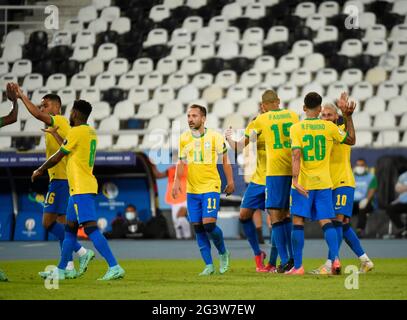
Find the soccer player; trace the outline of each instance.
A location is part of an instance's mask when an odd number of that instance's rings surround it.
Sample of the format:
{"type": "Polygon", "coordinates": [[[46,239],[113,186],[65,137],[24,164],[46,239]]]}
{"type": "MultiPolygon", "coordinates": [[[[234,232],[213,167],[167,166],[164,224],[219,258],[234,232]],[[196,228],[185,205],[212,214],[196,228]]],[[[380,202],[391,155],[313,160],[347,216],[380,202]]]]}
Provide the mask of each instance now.
{"type": "Polygon", "coordinates": [[[334,141],[351,145],[355,144],[355,132],[352,119],[354,105],[345,105],[341,109],[346,121],[346,133],[332,122],[319,119],[322,99],[318,93],[310,92],[305,96],[304,103],[305,119],[292,126],[290,130],[290,136],[292,143],[292,171],[293,177],[291,195],[291,213],[293,220],[292,242],[294,254],[294,266],[287,274],[303,275],[304,271],[302,263],[302,253],[304,242],[304,222],[305,218],[318,221],[323,230],[325,239],[328,245],[332,259],[332,274],[340,274],[341,268],[339,257],[339,249],[337,233],[331,219],[335,218],[332,200],[332,182],[330,168],[331,153],[334,141]]]}
{"type": "Polygon", "coordinates": [[[72,128],[69,131],[61,148],[46,161],[43,165],[33,172],[32,177],[32,182],[47,170],[54,167],[66,158],[66,171],[68,179],[70,196],[67,211],[67,222],[65,230],[65,238],[63,244],[60,262],[57,269],[42,276],[50,276],[53,272],[57,272],[60,280],[65,279],[65,269],[77,242],[77,235],[79,224],[83,225],[85,232],[93,243],[98,252],[104,257],[108,264],[109,268],[105,275],[100,280],[112,280],[122,278],[125,272],[117,262],[111,251],[106,239],[98,229],[96,220],[95,199],[98,187],[96,179],[93,174],[93,170],[96,153],[97,137],[94,129],[87,124],[88,118],[92,110],[92,106],[86,101],[82,100],[78,100],[74,102],[69,121],[72,128]]]}
{"type": "MultiPolygon", "coordinates": [[[[256,267],[256,272],[267,272],[274,271],[275,266],[266,268],[263,262],[266,256],[265,252],[260,249],[259,240],[253,218],[254,213],[259,209],[264,211],[265,207],[266,169],[266,159],[265,142],[264,137],[261,133],[257,133],[254,127],[254,122],[256,118],[254,118],[248,125],[245,131],[245,137],[238,141],[234,141],[232,138],[233,132],[232,127],[225,132],[226,139],[231,148],[232,148],[236,151],[241,150],[248,145],[251,141],[255,143],[257,148],[256,161],[256,170],[252,177],[243,197],[240,209],[240,214],[239,219],[242,224],[244,232],[253,251],[256,267]]],[[[268,111],[269,104],[260,104],[260,114],[268,111]]]]}
{"type": "Polygon", "coordinates": [[[227,185],[224,191],[228,196],[234,192],[234,183],[232,169],[228,159],[226,146],[222,135],[212,130],[205,127],[206,115],[206,107],[194,104],[189,107],[187,114],[190,129],[181,135],[179,141],[179,159],[177,163],[175,178],[172,191],[172,196],[176,199],[181,192],[181,181],[184,171],[185,163],[188,163],[187,184],[187,207],[190,221],[194,228],[198,245],[200,249],[201,255],[206,265],[200,275],[207,276],[214,274],[215,271],[211,254],[211,245],[209,239],[211,239],[218,251],[220,260],[220,273],[222,274],[228,271],[230,254],[225,245],[222,231],[216,224],[220,203],[221,180],[217,168],[218,156],[222,156],[223,167],[227,181],[227,185]]]}
{"type": "MultiPolygon", "coordinates": [[[[12,103],[12,109],[7,116],[0,117],[0,128],[11,124],[17,122],[18,110],[17,98],[15,93],[14,86],[12,83],[7,83],[6,88],[6,93],[7,97],[12,103]]],[[[0,281],[8,281],[7,274],[6,276],[5,272],[0,269],[0,281]]]]}
{"type": "MultiPolygon", "coordinates": [[[[343,238],[360,260],[360,272],[365,273],[373,269],[374,265],[365,252],[362,247],[359,239],[350,224],[350,219],[352,215],[355,190],[355,180],[350,160],[351,156],[351,146],[334,142],[331,154],[330,168],[330,172],[333,185],[333,191],[332,191],[334,210],[337,218],[333,222],[337,233],[339,249],[340,248],[343,238]]],[[[321,116],[322,120],[330,121],[337,124],[339,116],[336,106],[332,104],[324,104],[322,109],[321,116]]],[[[315,274],[330,274],[332,267],[332,260],[334,257],[329,253],[327,262],[311,273],[315,274]]],[[[342,99],[338,100],[343,103],[348,99],[347,95],[343,94],[342,99]]],[[[346,130],[345,125],[338,126],[342,130],[346,130]]],[[[351,102],[353,109],[355,105],[354,102],[351,102]]]]}
{"type": "MultiPolygon", "coordinates": [[[[54,235],[59,241],[61,250],[65,235],[66,213],[69,197],[69,189],[66,170],[67,162],[65,158],[56,165],[48,170],[49,180],[48,191],[44,203],[42,224],[46,230],[54,235]]],[[[54,153],[58,151],[70,128],[69,124],[67,119],[61,115],[61,101],[59,96],[54,94],[47,94],[42,98],[40,107],[35,106],[22,91],[16,83],[14,86],[17,97],[23,102],[27,109],[34,117],[48,126],[48,129],[43,130],[46,134],[45,138],[46,152],[46,158],[49,159],[54,153]]],[[[77,241],[74,246],[74,251],[79,255],[79,275],[86,271],[88,263],[95,257],[94,252],[81,246],[77,241]]],[[[67,265],[67,277],[75,275],[74,264],[71,257],[67,265]]]]}
{"type": "Polygon", "coordinates": [[[274,90],[266,90],[262,96],[262,103],[268,111],[256,117],[253,126],[257,132],[264,136],[266,152],[266,205],[272,224],[271,243],[275,243],[281,262],[277,272],[282,273],[291,269],[293,264],[291,240],[291,218],[287,218],[289,215],[289,203],[292,175],[291,164],[291,146],[289,134],[290,127],[299,121],[298,115],[294,112],[290,110],[280,109],[280,100],[274,90]]]}

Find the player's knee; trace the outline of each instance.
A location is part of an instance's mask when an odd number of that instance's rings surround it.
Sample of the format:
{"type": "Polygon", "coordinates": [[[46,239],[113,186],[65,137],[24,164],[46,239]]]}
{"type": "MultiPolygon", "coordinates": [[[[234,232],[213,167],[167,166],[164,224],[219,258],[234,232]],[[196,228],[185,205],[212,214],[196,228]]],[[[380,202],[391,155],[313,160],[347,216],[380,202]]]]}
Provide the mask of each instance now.
{"type": "Polygon", "coordinates": [[[239,218],[240,222],[243,223],[247,222],[251,220],[252,220],[253,214],[253,212],[244,210],[243,212],[243,209],[240,213],[239,218]]]}
{"type": "Polygon", "coordinates": [[[94,232],[98,230],[98,227],[93,225],[91,226],[86,226],[84,227],[84,231],[87,236],[89,236],[94,232]]]}
{"type": "Polygon", "coordinates": [[[57,221],[56,220],[56,216],[52,215],[53,216],[48,215],[44,215],[43,218],[42,223],[43,227],[47,230],[51,229],[57,221]]]}
{"type": "Polygon", "coordinates": [[[208,224],[204,224],[203,226],[206,232],[208,233],[212,233],[216,227],[216,223],[206,223],[208,224]]]}
{"type": "Polygon", "coordinates": [[[342,227],[343,224],[342,221],[337,220],[333,220],[332,222],[335,228],[338,227],[342,227]]]}
{"type": "Polygon", "coordinates": [[[79,227],[77,223],[69,222],[65,225],[65,231],[73,234],[77,234],[78,230],[78,226],[79,227]]]}
{"type": "Polygon", "coordinates": [[[193,226],[195,233],[204,233],[205,231],[203,224],[193,224],[193,226]]]}

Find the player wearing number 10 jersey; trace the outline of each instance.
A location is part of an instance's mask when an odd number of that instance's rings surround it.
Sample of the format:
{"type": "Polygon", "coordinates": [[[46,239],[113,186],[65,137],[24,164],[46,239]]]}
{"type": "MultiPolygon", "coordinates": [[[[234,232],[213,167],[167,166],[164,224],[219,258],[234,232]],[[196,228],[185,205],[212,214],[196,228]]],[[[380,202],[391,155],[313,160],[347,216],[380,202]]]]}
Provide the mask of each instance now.
{"type": "Polygon", "coordinates": [[[292,266],[291,226],[291,222],[290,218],[287,219],[288,213],[291,182],[291,147],[289,134],[291,126],[299,121],[298,115],[294,111],[279,109],[280,101],[277,95],[273,90],[266,90],[262,97],[262,101],[263,105],[267,105],[269,111],[258,116],[254,122],[253,126],[256,131],[264,136],[266,147],[266,207],[270,216],[272,225],[272,241],[276,244],[277,250],[281,260],[281,268],[277,271],[281,272],[289,270],[292,266]]]}
{"type": "Polygon", "coordinates": [[[87,124],[87,120],[92,110],[91,104],[83,100],[77,100],[74,103],[70,116],[70,125],[72,126],[67,135],[62,147],[53,155],[38,169],[32,174],[32,180],[41,175],[47,170],[57,165],[67,155],[66,173],[67,173],[70,194],[67,211],[67,222],[62,250],[61,259],[57,269],[51,272],[57,272],[60,280],[65,278],[65,274],[64,270],[71,254],[77,241],[77,233],[79,225],[83,225],[85,232],[93,243],[95,247],[108,263],[109,268],[106,274],[99,280],[112,280],[122,278],[125,272],[118,264],[110,249],[107,241],[98,229],[96,221],[95,199],[98,187],[96,179],[93,174],[93,168],[95,160],[97,141],[97,137],[94,129],[87,124]]]}

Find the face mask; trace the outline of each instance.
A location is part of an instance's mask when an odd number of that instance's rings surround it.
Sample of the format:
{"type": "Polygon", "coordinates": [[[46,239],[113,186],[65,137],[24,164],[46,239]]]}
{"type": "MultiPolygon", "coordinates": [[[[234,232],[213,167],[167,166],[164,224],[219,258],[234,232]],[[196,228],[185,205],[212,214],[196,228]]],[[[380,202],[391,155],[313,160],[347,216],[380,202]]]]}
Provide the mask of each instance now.
{"type": "Polygon", "coordinates": [[[356,166],[354,169],[355,174],[360,175],[361,175],[365,174],[366,170],[364,166],[356,166]]]}
{"type": "Polygon", "coordinates": [[[130,221],[133,220],[134,220],[135,216],[135,212],[131,211],[127,211],[125,214],[126,219],[130,221]]]}

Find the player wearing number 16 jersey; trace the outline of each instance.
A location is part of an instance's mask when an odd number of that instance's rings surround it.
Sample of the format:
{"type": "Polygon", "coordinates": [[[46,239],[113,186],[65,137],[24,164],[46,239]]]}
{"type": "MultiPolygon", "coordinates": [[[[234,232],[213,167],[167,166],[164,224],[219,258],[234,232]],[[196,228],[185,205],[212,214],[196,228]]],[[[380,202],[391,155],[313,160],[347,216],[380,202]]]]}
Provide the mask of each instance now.
{"type": "Polygon", "coordinates": [[[289,205],[289,201],[292,175],[291,162],[291,147],[289,134],[290,127],[299,121],[298,115],[294,111],[279,109],[280,101],[277,95],[273,90],[266,90],[262,96],[262,103],[266,106],[269,111],[258,116],[254,122],[253,127],[260,134],[264,136],[266,148],[266,207],[270,216],[272,225],[272,240],[276,245],[281,261],[281,267],[277,271],[282,272],[291,269],[292,259],[291,234],[291,221],[289,217],[287,220],[289,205]]]}
{"type": "Polygon", "coordinates": [[[55,166],[63,159],[67,157],[66,171],[68,179],[70,196],[67,211],[67,222],[60,263],[59,262],[58,268],[50,273],[57,272],[60,280],[65,278],[64,270],[71,254],[77,241],[77,233],[79,225],[83,225],[85,232],[93,243],[98,252],[105,258],[109,266],[107,273],[99,280],[112,280],[122,278],[125,272],[118,264],[111,251],[107,241],[98,229],[96,221],[95,199],[98,187],[96,179],[93,174],[93,168],[95,160],[97,141],[95,130],[86,123],[92,110],[91,104],[83,100],[77,100],[74,103],[70,116],[70,124],[72,127],[68,133],[62,147],[53,155],[38,169],[33,172],[32,180],[41,175],[47,170],[55,166]]]}

